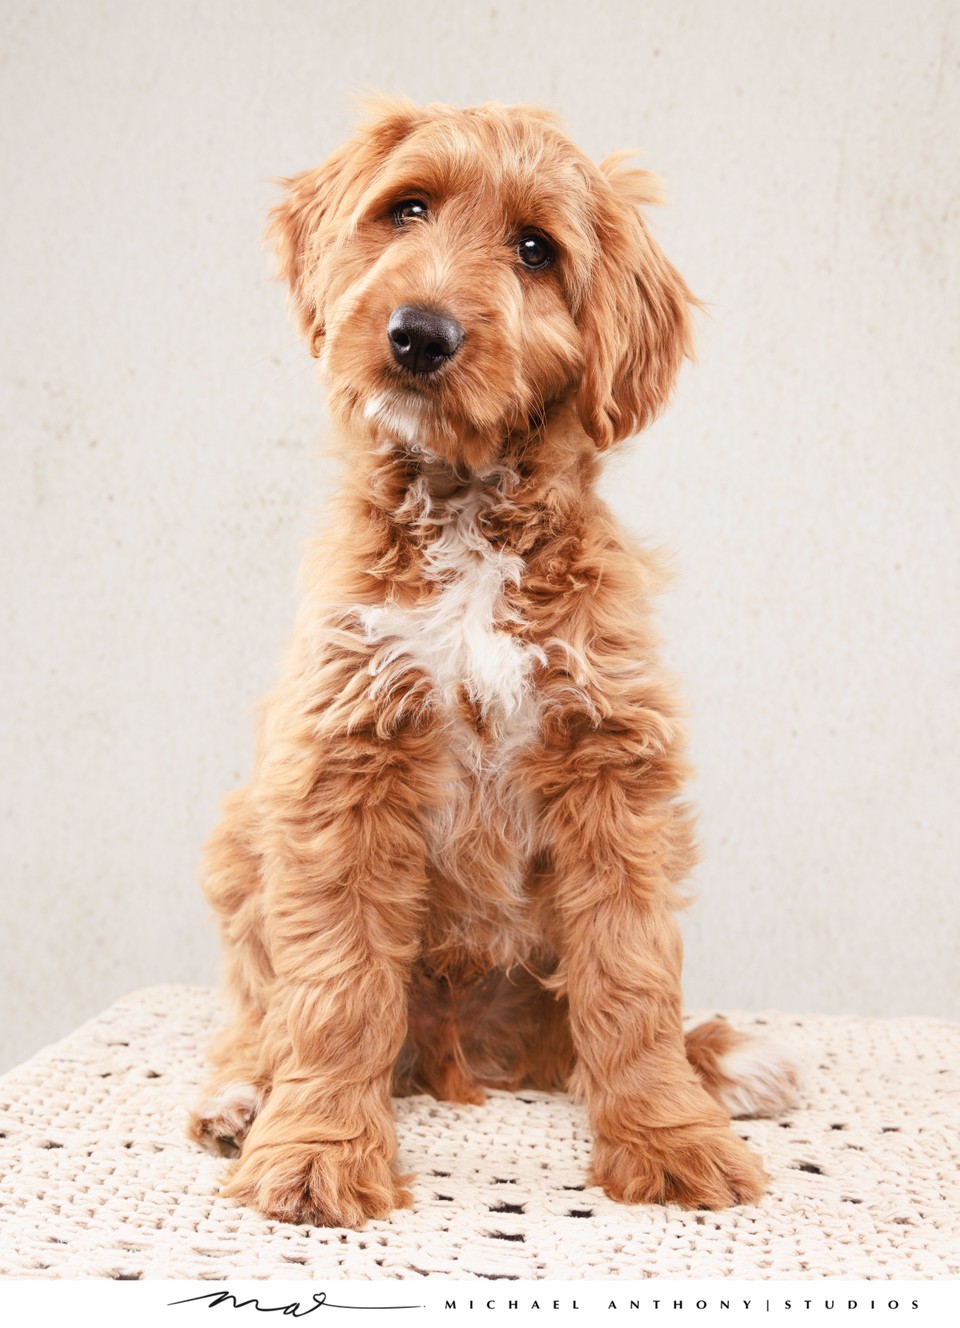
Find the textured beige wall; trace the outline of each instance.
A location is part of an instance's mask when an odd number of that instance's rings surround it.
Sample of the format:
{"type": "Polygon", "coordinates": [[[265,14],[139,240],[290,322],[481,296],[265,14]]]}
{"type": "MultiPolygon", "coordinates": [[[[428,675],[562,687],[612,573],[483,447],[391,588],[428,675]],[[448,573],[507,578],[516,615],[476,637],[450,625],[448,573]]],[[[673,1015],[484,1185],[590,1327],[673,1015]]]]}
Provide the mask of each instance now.
{"type": "Polygon", "coordinates": [[[195,883],[195,862],[223,791],[245,777],[251,753],[251,706],[271,681],[291,614],[297,554],[331,479],[317,455],[324,433],[322,398],[257,243],[274,175],[317,163],[347,133],[355,91],[383,87],[421,100],[542,102],[564,113],[576,138],[594,154],[634,145],[667,177],[672,205],[655,219],[663,245],[708,305],[698,366],[685,372],[672,412],[611,464],[608,495],[629,525],[676,550],[677,582],[662,612],[668,652],[689,697],[705,858],[687,925],[690,1004],[959,1016],[957,767],[960,669],[958,506],[959,17],[956,4],[707,2],[510,3],[63,3],[6,4],[0,14],[3,232],[2,371],[2,881],[5,927],[1,1066],[23,1056],[136,984],[214,979],[217,951],[195,883]]]}

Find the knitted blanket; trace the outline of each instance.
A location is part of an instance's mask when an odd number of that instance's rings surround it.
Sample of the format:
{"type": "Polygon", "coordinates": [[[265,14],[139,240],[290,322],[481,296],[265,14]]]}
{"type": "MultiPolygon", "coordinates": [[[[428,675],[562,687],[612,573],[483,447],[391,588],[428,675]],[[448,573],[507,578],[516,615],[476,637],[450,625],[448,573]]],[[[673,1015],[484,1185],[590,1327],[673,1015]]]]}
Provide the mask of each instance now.
{"type": "Polygon", "coordinates": [[[761,1204],[715,1213],[654,1206],[622,1207],[585,1183],[590,1146],[584,1108],[563,1094],[493,1092],[484,1107],[458,1106],[418,1097],[397,1101],[400,1167],[415,1172],[414,1207],[356,1232],[279,1224],[215,1196],[232,1163],[200,1151],[184,1137],[186,1112],[204,1076],[204,1046],[224,1017],[215,991],[173,986],[138,990],[0,1080],[0,1274],[17,1277],[184,1278],[207,1279],[289,1277],[377,1279],[430,1277],[550,1279],[663,1278],[940,1278],[960,1276],[960,1026],[926,1019],[883,1020],[730,1014],[731,1023],[777,1038],[802,1067],[801,1107],[774,1121],[736,1121],[735,1128],[763,1157],[773,1184],[761,1204]]]}

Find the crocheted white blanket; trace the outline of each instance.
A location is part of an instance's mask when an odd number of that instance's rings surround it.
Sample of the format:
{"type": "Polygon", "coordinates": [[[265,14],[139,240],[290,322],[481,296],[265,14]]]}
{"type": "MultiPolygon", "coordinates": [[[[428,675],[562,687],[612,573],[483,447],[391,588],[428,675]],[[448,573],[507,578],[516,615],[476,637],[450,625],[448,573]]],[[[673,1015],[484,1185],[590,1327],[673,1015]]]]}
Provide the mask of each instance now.
{"type": "Polygon", "coordinates": [[[199,1151],[184,1136],[186,1110],[204,1073],[203,1048],[223,1016],[216,993],[204,988],[159,987],[136,992],[0,1080],[0,1273],[19,1277],[196,1278],[204,1279],[290,1277],[381,1279],[434,1276],[538,1279],[673,1278],[941,1278],[960,1275],[960,1026],[929,1020],[729,1015],[735,1025],[777,1037],[802,1066],[803,1105],[780,1120],[738,1122],[736,1128],[764,1157],[773,1185],[760,1205],[716,1213],[647,1206],[623,1207],[584,1185],[590,1143],[583,1109],[563,1095],[492,1093],[485,1107],[460,1107],[418,1097],[397,1102],[401,1167],[417,1172],[413,1208],[357,1232],[284,1226],[214,1196],[231,1163],[199,1151]]]}

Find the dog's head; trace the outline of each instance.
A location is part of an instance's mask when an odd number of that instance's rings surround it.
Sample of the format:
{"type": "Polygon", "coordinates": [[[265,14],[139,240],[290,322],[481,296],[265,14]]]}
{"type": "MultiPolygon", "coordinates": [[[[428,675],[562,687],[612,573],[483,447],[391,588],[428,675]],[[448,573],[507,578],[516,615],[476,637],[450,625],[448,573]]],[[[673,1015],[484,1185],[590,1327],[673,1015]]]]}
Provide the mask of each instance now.
{"type": "Polygon", "coordinates": [[[392,101],[379,103],[376,117],[321,167],[286,180],[286,197],[272,213],[270,231],[303,333],[331,388],[331,408],[351,425],[473,467],[493,461],[506,438],[533,431],[551,406],[573,397],[586,432],[601,449],[643,427],[664,406],[691,340],[691,293],[650,236],[638,208],[656,199],[656,178],[613,157],[596,166],[571,143],[552,116],[534,108],[490,105],[465,110],[392,101]]]}

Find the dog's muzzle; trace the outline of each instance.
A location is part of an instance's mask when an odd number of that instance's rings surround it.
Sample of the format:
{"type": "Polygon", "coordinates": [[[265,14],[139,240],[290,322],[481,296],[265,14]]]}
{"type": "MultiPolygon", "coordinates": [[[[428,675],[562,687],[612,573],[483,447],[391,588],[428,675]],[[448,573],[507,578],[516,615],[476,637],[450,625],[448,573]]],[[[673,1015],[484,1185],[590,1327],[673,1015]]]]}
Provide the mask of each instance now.
{"type": "Polygon", "coordinates": [[[395,309],[389,318],[387,332],[393,358],[400,365],[418,375],[434,373],[458,353],[464,338],[464,328],[453,318],[416,306],[405,305],[395,309]]]}

